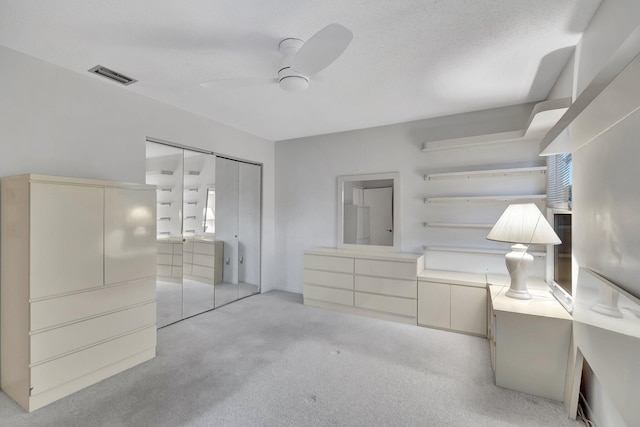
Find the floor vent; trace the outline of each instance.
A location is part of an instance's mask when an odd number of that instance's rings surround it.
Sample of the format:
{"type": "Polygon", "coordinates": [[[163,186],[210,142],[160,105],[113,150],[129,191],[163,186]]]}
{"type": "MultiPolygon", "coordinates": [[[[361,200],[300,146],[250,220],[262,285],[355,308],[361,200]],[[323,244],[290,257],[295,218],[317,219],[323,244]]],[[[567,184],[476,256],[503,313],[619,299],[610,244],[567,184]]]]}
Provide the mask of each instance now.
{"type": "Polygon", "coordinates": [[[101,76],[111,80],[118,83],[126,86],[136,82],[137,80],[126,76],[118,72],[109,69],[100,65],[98,65],[88,70],[90,72],[101,76]]]}

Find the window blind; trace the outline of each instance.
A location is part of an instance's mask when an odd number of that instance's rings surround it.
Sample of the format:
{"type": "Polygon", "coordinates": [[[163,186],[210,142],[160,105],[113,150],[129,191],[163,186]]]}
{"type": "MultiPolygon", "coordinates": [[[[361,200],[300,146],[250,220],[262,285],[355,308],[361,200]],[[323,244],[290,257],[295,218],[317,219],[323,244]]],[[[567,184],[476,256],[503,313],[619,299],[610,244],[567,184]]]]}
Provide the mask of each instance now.
{"type": "Polygon", "coordinates": [[[571,209],[572,166],[572,157],[571,153],[565,153],[547,157],[547,206],[552,208],[571,209]]]}

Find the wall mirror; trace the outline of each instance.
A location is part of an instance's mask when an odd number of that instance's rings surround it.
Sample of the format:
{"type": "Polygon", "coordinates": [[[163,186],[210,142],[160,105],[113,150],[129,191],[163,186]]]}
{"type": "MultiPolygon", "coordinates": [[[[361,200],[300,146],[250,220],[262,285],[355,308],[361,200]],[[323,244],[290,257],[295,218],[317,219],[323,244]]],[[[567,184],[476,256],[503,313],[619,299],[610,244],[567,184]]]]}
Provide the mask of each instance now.
{"type": "Polygon", "coordinates": [[[389,251],[400,251],[400,187],[399,172],[359,175],[338,176],[338,247],[350,249],[355,249],[389,251]]]}

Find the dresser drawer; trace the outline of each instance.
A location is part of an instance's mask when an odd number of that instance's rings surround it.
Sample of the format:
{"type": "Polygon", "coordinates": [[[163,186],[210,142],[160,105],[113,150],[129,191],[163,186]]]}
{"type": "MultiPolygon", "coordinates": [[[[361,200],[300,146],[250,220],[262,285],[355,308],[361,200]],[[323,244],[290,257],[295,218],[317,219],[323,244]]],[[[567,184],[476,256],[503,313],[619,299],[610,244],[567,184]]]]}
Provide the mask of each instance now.
{"type": "Polygon", "coordinates": [[[33,364],[106,340],[122,335],[137,329],[156,325],[156,303],[147,304],[79,322],[64,327],[52,329],[44,332],[33,334],[30,339],[31,343],[31,363],[33,364]]]}
{"type": "Polygon", "coordinates": [[[358,307],[378,311],[412,317],[416,317],[417,311],[416,299],[408,299],[388,296],[376,295],[358,292],[355,292],[355,306],[358,307]]]}
{"type": "Polygon", "coordinates": [[[31,332],[69,322],[81,320],[88,317],[123,309],[138,304],[154,301],[156,297],[155,278],[152,278],[116,286],[103,287],[95,290],[35,302],[30,304],[31,316],[31,332]]]}
{"type": "Polygon", "coordinates": [[[42,364],[32,367],[31,376],[32,396],[47,390],[72,380],[91,373],[106,366],[129,357],[156,346],[156,325],[124,336],[42,364]]]}
{"type": "Polygon", "coordinates": [[[415,299],[417,298],[417,280],[404,280],[355,275],[355,291],[367,292],[415,299]]]}
{"type": "Polygon", "coordinates": [[[398,279],[415,280],[417,279],[417,268],[416,263],[411,263],[387,261],[356,259],[355,262],[355,274],[359,275],[363,275],[383,277],[398,279]]]}
{"type": "Polygon", "coordinates": [[[160,254],[172,254],[173,252],[173,246],[175,246],[171,243],[157,243],[157,253],[160,254]]]}
{"type": "Polygon", "coordinates": [[[311,269],[347,273],[354,273],[354,262],[353,258],[347,258],[326,256],[306,254],[304,256],[304,269],[311,269]]]}
{"type": "Polygon", "coordinates": [[[339,273],[304,269],[304,283],[326,286],[327,287],[339,288],[353,290],[354,286],[352,274],[339,273]]]}
{"type": "Polygon", "coordinates": [[[157,276],[166,277],[171,276],[172,267],[169,265],[157,265],[156,272],[157,276]]]}
{"type": "Polygon", "coordinates": [[[158,265],[169,265],[169,266],[173,264],[173,255],[169,254],[157,254],[157,261],[156,261],[158,265]]]}
{"type": "Polygon", "coordinates": [[[354,299],[354,295],[353,291],[339,289],[335,289],[318,286],[308,284],[304,284],[304,298],[344,305],[349,306],[353,306],[354,299]]]}
{"type": "Polygon", "coordinates": [[[213,242],[209,243],[204,243],[196,242],[194,243],[193,252],[195,253],[207,255],[213,255],[214,253],[214,247],[213,242]]]}

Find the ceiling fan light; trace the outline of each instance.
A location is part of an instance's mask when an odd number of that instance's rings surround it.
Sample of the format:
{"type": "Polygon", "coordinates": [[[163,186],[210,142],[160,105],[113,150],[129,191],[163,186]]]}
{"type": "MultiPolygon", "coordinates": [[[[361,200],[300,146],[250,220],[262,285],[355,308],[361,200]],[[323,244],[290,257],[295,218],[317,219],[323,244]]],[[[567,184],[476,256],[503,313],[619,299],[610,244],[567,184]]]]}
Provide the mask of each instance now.
{"type": "Polygon", "coordinates": [[[303,91],[307,89],[309,85],[308,79],[302,76],[296,75],[291,75],[283,77],[279,81],[280,87],[284,90],[290,92],[298,92],[303,91]]]}

